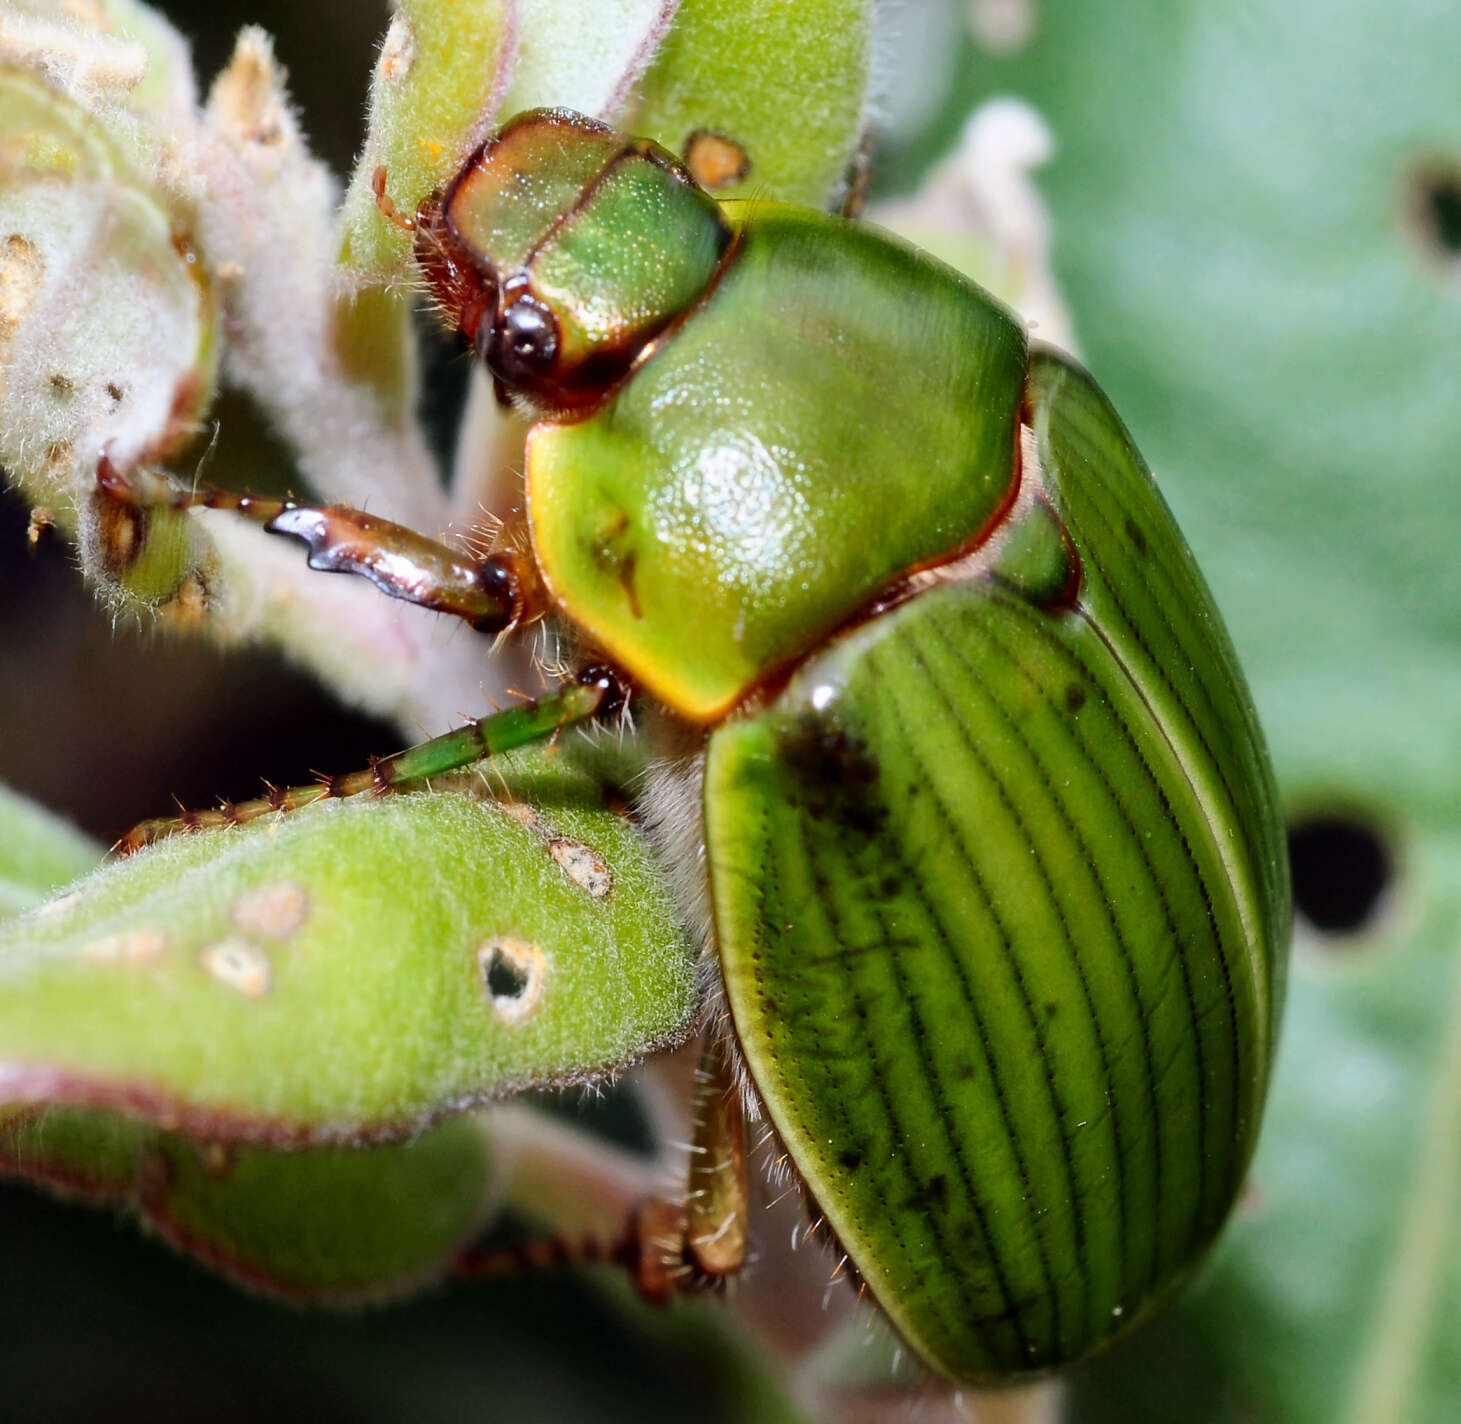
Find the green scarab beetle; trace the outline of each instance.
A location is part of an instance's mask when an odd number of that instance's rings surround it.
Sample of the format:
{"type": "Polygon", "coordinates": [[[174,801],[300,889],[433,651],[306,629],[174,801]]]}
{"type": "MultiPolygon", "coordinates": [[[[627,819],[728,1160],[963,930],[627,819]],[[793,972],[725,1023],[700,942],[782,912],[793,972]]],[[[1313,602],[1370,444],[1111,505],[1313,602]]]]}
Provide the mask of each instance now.
{"type": "MultiPolygon", "coordinates": [[[[1249,1166],[1270,1074],[1290,919],[1284,847],[1263,740],[1234,654],[1199,572],[1118,417],[1087,375],[1059,353],[1029,350],[1021,324],[955,272],[870,227],[768,202],[716,204],[668,152],[563,111],[521,115],[476,152],[449,188],[409,219],[417,261],[439,306],[486,362],[502,395],[536,410],[524,471],[531,552],[472,558],[355,511],[216,495],[166,495],[174,503],[231,504],[308,543],[315,566],[367,575],[386,590],[500,632],[544,612],[577,636],[589,669],[554,696],[493,716],[336,782],[138,828],[136,841],[416,779],[614,711],[626,696],[659,709],[647,722],[674,752],[644,795],[648,817],[669,823],[662,799],[697,797],[702,831],[668,848],[722,969],[726,1013],[712,1035],[688,1203],[659,1208],[653,1231],[677,1244],[640,1273],[650,1291],[687,1265],[701,1278],[734,1272],[746,1249],[738,1062],[807,1192],[880,1307],[923,1360],[955,1381],[991,1380],[1076,1361],[1134,1323],[1190,1272],[1223,1224],[1249,1166]]],[[[102,485],[123,498],[164,498],[106,466],[102,485]]]]}

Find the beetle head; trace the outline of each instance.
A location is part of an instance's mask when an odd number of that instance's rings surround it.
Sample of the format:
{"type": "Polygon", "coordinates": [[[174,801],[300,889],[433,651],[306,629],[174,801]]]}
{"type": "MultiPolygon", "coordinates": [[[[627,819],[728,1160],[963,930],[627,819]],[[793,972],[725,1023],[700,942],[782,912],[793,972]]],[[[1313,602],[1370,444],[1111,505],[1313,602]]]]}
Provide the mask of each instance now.
{"type": "Polygon", "coordinates": [[[416,259],[447,319],[470,340],[502,388],[550,411],[596,404],[660,332],[695,304],[712,281],[731,240],[731,231],[715,201],[701,191],[674,157],[650,141],[626,139],[604,125],[565,110],[534,110],[518,116],[474,153],[442,196],[424,203],[416,223],[416,259]]]}

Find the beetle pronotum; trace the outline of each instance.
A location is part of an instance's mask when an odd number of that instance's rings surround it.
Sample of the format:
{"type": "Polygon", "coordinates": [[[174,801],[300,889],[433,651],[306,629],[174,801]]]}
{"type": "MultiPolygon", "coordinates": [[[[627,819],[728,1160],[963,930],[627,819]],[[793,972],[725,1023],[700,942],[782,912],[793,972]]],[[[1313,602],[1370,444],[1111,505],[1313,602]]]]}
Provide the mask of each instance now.
{"type": "Polygon", "coordinates": [[[412,220],[416,259],[434,298],[510,397],[538,412],[525,457],[531,554],[465,555],[357,511],[171,490],[153,477],[102,466],[102,488],[131,502],[234,507],[308,543],[314,567],[363,574],[388,591],[500,633],[544,612],[577,637],[589,669],[551,697],[497,714],[333,782],[137,828],[132,846],[175,830],[228,825],[332,795],[389,789],[612,713],[626,696],[654,703],[696,748],[685,773],[701,790],[701,835],[679,848],[708,912],[728,1013],[712,1041],[688,1208],[658,1210],[642,1241],[674,1238],[640,1275],[647,1289],[735,1272],[745,1253],[742,1129],[726,1086],[739,1060],[808,1194],[882,1308],[921,1357],[954,1380],[990,1379],[1076,1360],[1130,1325],[1187,1274],[1226,1218],[1250,1159],[1269,1076],[1290,915],[1284,854],[1266,753],[1242,676],[1207,590],[1124,427],[1086,374],[1057,353],[1028,350],[1023,327],[985,293],[929,258],[863,225],[770,203],[717,205],[666,151],[563,111],[535,111],[499,131],[412,220]]]}

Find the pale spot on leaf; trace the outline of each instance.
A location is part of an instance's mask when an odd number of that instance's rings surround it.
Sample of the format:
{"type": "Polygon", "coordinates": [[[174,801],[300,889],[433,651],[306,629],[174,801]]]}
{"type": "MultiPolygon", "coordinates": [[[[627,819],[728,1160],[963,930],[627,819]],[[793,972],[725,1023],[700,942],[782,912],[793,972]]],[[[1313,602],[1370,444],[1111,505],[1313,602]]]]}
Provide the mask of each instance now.
{"type": "Polygon", "coordinates": [[[85,944],[81,951],[83,958],[90,962],[144,966],[157,963],[164,956],[167,946],[166,936],[160,931],[149,929],[124,931],[100,937],[85,944]]]}
{"type": "Polygon", "coordinates": [[[533,807],[522,803],[497,803],[497,809],[544,841],[551,856],[568,877],[582,890],[593,898],[602,900],[612,891],[612,876],[607,864],[591,847],[579,841],[558,834],[547,824],[533,807]]]}
{"type": "Polygon", "coordinates": [[[31,913],[37,918],[50,919],[69,913],[81,903],[84,897],[84,891],[77,889],[58,896],[36,907],[31,913]]]}
{"type": "Polygon", "coordinates": [[[1026,47],[1033,35],[1036,20],[1034,0],[969,0],[969,25],[976,42],[989,51],[1001,55],[1012,55],[1026,47]]]}
{"type": "Polygon", "coordinates": [[[207,972],[227,987],[251,999],[259,998],[270,989],[272,977],[270,962],[262,950],[242,937],[231,936],[204,947],[200,955],[200,963],[207,972]]]}
{"type": "Polygon", "coordinates": [[[528,829],[541,834],[545,830],[541,818],[533,808],[525,803],[509,802],[494,803],[501,812],[528,829]]]}
{"type": "Polygon", "coordinates": [[[379,56],[377,71],[381,80],[399,83],[408,77],[414,65],[416,57],[416,43],[413,29],[409,21],[401,14],[395,14],[390,23],[379,56]]]}
{"type": "Polygon", "coordinates": [[[309,909],[308,895],[302,887],[290,881],[277,881],[244,893],[235,900],[230,913],[233,923],[243,930],[265,939],[282,940],[294,934],[305,922],[309,909]]]}
{"type": "Polygon", "coordinates": [[[34,244],[20,234],[10,234],[0,248],[0,326],[7,334],[19,326],[40,287],[45,271],[44,261],[34,244]]]}

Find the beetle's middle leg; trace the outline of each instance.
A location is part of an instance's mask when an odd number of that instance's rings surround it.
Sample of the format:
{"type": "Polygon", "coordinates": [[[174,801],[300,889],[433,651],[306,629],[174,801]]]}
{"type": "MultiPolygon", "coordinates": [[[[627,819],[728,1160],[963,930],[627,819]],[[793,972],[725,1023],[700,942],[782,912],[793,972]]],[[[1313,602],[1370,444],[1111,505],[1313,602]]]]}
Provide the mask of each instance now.
{"type": "Polygon", "coordinates": [[[479,555],[464,553],[398,524],[346,506],[308,504],[285,498],[259,498],[211,490],[188,491],[157,474],[141,469],[122,471],[103,453],[98,465],[97,482],[103,495],[139,508],[226,509],[262,523],[266,531],[300,539],[308,548],[308,566],[319,571],[355,574],[366,578],[387,595],[460,618],[481,632],[508,632],[535,618],[545,609],[545,598],[531,557],[507,549],[479,555]]]}
{"type": "Polygon", "coordinates": [[[628,684],[614,670],[598,665],[586,668],[552,694],[492,713],[406,750],[376,760],[367,769],[292,788],[271,788],[265,796],[204,811],[183,811],[180,815],[140,822],[115,847],[126,855],[174,834],[238,826],[274,813],[293,811],[316,802],[409,787],[465,768],[505,751],[551,740],[565,729],[616,715],[631,696],[628,684]]]}

